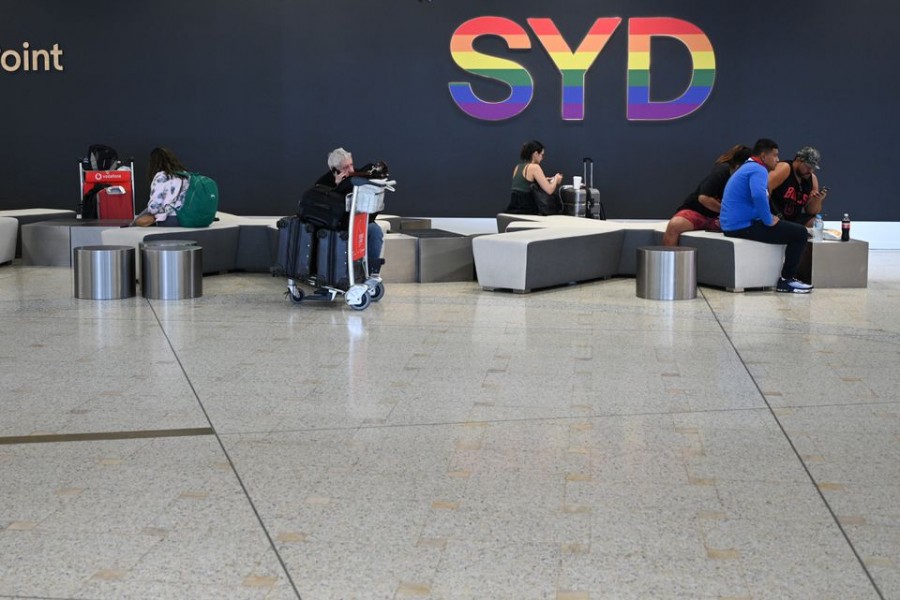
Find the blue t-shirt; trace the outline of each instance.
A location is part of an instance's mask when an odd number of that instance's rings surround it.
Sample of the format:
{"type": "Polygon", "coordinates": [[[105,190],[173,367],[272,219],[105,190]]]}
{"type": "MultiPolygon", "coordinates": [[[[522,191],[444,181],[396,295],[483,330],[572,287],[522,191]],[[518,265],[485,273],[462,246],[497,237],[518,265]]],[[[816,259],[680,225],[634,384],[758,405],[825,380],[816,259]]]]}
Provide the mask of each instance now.
{"type": "Polygon", "coordinates": [[[732,231],[747,228],[755,221],[759,221],[768,226],[773,224],[773,218],[769,207],[768,192],[768,171],[765,166],[749,158],[731,177],[726,184],[721,203],[720,223],[722,231],[732,231]]]}

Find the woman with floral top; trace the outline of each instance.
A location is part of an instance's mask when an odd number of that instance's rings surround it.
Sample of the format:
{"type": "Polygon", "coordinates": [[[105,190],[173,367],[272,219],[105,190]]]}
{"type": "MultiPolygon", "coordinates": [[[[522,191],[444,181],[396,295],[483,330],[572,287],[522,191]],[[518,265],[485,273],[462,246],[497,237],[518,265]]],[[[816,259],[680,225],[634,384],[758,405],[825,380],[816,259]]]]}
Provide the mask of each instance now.
{"type": "Polygon", "coordinates": [[[188,177],[183,175],[187,170],[170,149],[158,147],[151,150],[148,172],[150,176],[150,198],[147,208],[134,219],[133,226],[160,226],[175,227],[179,226],[177,211],[183,204],[189,181],[188,177]]]}

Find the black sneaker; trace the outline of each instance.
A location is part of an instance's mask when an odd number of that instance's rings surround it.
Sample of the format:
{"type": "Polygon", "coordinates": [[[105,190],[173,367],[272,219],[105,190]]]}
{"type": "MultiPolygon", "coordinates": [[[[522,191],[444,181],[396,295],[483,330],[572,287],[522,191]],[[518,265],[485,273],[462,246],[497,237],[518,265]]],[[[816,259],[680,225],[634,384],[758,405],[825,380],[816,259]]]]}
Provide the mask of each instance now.
{"type": "Polygon", "coordinates": [[[378,276],[383,264],[385,264],[385,261],[382,257],[377,259],[370,259],[367,265],[368,271],[370,276],[378,276]]]}
{"type": "Polygon", "coordinates": [[[800,281],[795,278],[788,280],[779,277],[776,287],[776,292],[787,293],[809,294],[814,288],[814,286],[800,281]]]}

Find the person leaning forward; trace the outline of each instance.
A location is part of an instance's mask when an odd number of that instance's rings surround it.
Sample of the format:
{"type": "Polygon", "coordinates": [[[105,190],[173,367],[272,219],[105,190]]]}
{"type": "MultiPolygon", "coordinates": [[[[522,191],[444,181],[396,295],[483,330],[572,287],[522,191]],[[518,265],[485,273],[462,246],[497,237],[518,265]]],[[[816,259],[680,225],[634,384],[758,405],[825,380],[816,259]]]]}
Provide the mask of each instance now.
{"type": "Polygon", "coordinates": [[[814,148],[806,146],[798,150],[792,161],[780,161],[768,175],[768,186],[773,213],[780,218],[802,224],[809,227],[817,214],[821,213],[824,199],[827,195],[827,190],[820,187],[815,171],[819,169],[820,153],[814,148]]]}
{"type": "Polygon", "coordinates": [[[514,168],[512,179],[510,202],[505,212],[516,214],[541,214],[531,188],[532,184],[538,185],[546,194],[553,195],[564,178],[560,173],[556,173],[553,177],[547,178],[541,166],[545,153],[544,145],[535,139],[525,143],[520,152],[520,161],[514,168]]]}
{"type": "Polygon", "coordinates": [[[685,200],[671,219],[663,236],[663,246],[677,246],[682,233],[695,230],[720,231],[719,214],[721,207],[721,198],[726,184],[732,173],[736,170],[750,157],[751,149],[743,145],[735,145],[718,157],[711,172],[703,179],[695,190],[685,200]]]}
{"type": "Polygon", "coordinates": [[[768,195],[768,173],[778,165],[778,144],[771,139],[763,138],[756,142],[750,158],[730,178],[723,193],[720,220],[722,230],[725,236],[746,239],[771,244],[782,244],[786,246],[781,275],[776,284],[776,291],[787,293],[810,293],[813,286],[797,280],[796,275],[806,244],[808,236],[806,228],[800,224],[781,219],[771,213],[768,195]]]}

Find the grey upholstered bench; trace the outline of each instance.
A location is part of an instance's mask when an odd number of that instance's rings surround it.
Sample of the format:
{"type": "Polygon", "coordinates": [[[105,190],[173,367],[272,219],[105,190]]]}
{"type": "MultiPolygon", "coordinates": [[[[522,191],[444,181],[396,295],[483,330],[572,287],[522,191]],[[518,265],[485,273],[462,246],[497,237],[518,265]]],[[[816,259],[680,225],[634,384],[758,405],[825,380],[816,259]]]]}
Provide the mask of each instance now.
{"type": "Polygon", "coordinates": [[[526,293],[536,289],[608,277],[617,273],[624,234],[623,230],[600,231],[584,228],[568,228],[538,228],[508,233],[478,236],[472,239],[472,244],[479,285],[485,289],[509,289],[519,293],[526,293]]]}
{"type": "Polygon", "coordinates": [[[33,209],[20,209],[0,210],[0,217],[8,217],[16,219],[18,227],[15,250],[15,257],[22,257],[22,240],[21,227],[24,225],[42,221],[64,218],[75,218],[76,214],[74,210],[56,209],[35,208],[33,209]]]}
{"type": "MultiPolygon", "coordinates": [[[[773,287],[780,272],[783,259],[784,246],[726,237],[720,233],[699,231],[682,234],[681,245],[697,248],[697,283],[724,288],[729,291],[740,292],[747,290],[773,287]]],[[[623,231],[618,265],[612,275],[636,276],[637,247],[660,244],[667,221],[636,222],[622,221],[601,221],[557,215],[551,216],[516,215],[502,213],[497,216],[498,230],[508,232],[496,235],[500,237],[517,232],[543,230],[554,232],[547,236],[561,235],[570,230],[593,231],[623,231]]],[[[482,265],[476,253],[476,269],[481,273],[482,265]]],[[[549,268],[571,268],[567,265],[558,264],[549,268]]],[[[607,260],[606,255],[595,260],[607,260]]]]}
{"type": "Polygon", "coordinates": [[[724,288],[728,291],[742,292],[748,289],[773,288],[781,272],[785,246],[727,237],[722,234],[703,231],[693,231],[681,235],[680,245],[697,248],[697,280],[700,284],[724,288]]]}

